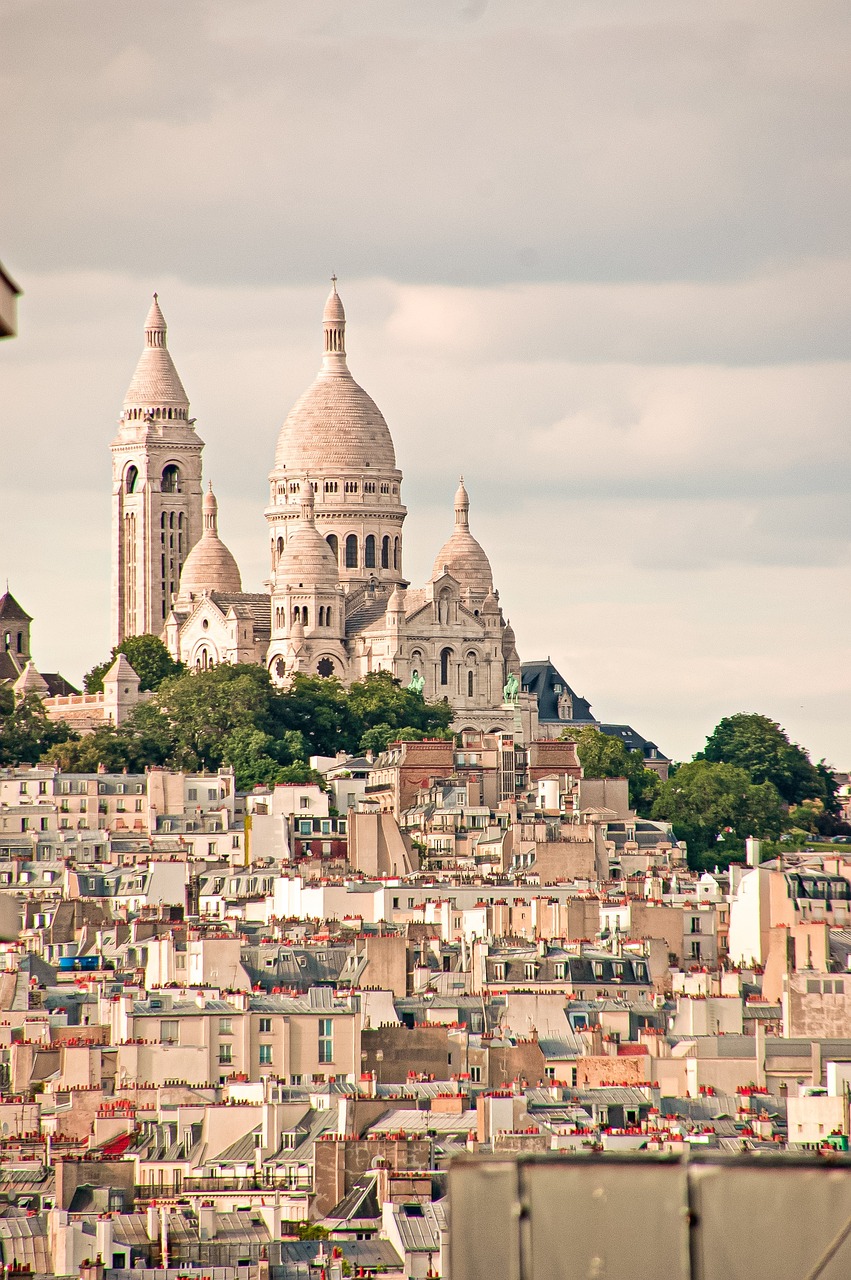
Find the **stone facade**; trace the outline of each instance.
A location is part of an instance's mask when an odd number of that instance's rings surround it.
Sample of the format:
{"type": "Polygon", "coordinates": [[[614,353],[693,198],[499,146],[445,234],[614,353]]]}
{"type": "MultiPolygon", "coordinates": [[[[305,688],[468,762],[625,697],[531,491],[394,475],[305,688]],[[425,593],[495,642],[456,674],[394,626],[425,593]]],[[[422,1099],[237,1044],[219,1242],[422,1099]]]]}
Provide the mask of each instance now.
{"type": "Polygon", "coordinates": [[[264,663],[278,685],[286,685],[297,672],[339,677],[346,684],[382,669],[431,698],[451,703],[460,727],[534,737],[534,698],[522,693],[506,702],[504,689],[510,678],[519,682],[520,668],[513,630],[503,615],[487,555],[470,531],[468,494],[462,479],[454,500],[454,529],[436,557],[430,581],[415,591],[404,578],[402,477],[389,428],[376,404],[354,380],[346,362],[346,315],[334,284],[323,314],[323,360],[317,377],[287,415],[277,441],[266,513],[270,559],[269,593],[244,593],[236,561],[218,536],[218,507],[211,491],[201,499],[201,443],[188,416],[188,400],[165,344],[166,327],[156,297],[145,325],[145,346],[126,398],[113,451],[114,511],[113,631],[115,639],[145,631],[161,634],[173,655],[199,671],[222,662],[264,663]]]}

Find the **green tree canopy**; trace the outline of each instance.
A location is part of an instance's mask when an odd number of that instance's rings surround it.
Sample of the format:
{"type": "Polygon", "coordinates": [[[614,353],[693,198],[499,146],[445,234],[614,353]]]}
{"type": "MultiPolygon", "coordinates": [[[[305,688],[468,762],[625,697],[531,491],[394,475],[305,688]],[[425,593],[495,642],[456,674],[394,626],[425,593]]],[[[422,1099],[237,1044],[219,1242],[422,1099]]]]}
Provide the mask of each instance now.
{"type": "Polygon", "coordinates": [[[787,805],[799,805],[806,799],[820,799],[829,811],[835,810],[835,784],[829,771],[824,765],[813,765],[804,749],[790,741],[786,733],[777,722],[758,714],[738,713],[722,719],[709,736],[704,749],[696,758],[735,766],[745,771],[753,783],[771,782],[787,805]]]}
{"type": "Polygon", "coordinates": [[[41,701],[36,694],[29,694],[15,705],[14,699],[4,698],[0,707],[0,766],[38,763],[45,752],[56,744],[68,741],[76,736],[65,723],[53,723],[48,717],[41,701]]]}
{"type": "Polygon", "coordinates": [[[709,852],[722,837],[726,855],[740,851],[747,836],[777,840],[784,826],[784,806],[776,787],[770,782],[754,783],[746,771],[733,765],[697,759],[677,767],[662,785],[652,811],[654,817],[671,821],[678,840],[686,840],[692,865],[700,866],[700,855],[709,852]]]}
{"type": "Polygon", "coordinates": [[[660,778],[656,772],[647,768],[641,750],[628,751],[622,739],[604,733],[594,726],[588,726],[579,730],[565,730],[562,737],[576,740],[577,752],[585,778],[607,778],[624,777],[628,779],[630,805],[642,816],[649,816],[654,801],[662,786],[660,778]]]}
{"type": "Polygon", "coordinates": [[[153,701],[156,710],[165,722],[174,740],[170,760],[172,767],[190,770],[215,769],[225,763],[226,744],[237,730],[257,730],[274,741],[274,720],[273,705],[277,697],[265,668],[249,664],[233,665],[222,664],[207,671],[171,676],[162,682],[153,701]]]}
{"type": "Polygon", "coordinates": [[[183,665],[175,661],[160,638],[152,634],[142,634],[128,637],[112,649],[110,658],[92,668],[84,677],[84,686],[87,693],[100,692],[103,688],[103,677],[113,664],[119,653],[123,653],[139,677],[141,690],[157,690],[164,679],[182,672],[183,665]]]}

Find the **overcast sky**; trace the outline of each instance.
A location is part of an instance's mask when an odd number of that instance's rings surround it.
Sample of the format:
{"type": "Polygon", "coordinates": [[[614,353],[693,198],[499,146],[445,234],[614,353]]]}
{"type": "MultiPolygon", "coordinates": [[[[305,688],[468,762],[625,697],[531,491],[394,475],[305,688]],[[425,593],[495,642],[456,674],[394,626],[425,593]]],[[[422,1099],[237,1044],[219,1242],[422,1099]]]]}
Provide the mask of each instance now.
{"type": "Polygon", "coordinates": [[[0,259],[21,286],[19,337],[0,346],[0,574],[33,617],[36,664],[74,679],[109,652],[110,441],[139,349],[151,292],[158,288],[173,354],[206,444],[205,470],[220,498],[220,532],[239,559],[245,589],[258,589],[267,569],[264,507],[278,426],[319,365],[322,307],[333,270],[348,313],[349,366],[386,414],[406,481],[405,573],[420,584],[452,525],[452,497],[461,471],[471,494],[471,527],[485,546],[524,661],[549,656],[601,719],[630,722],[674,758],[689,758],[722,714],[757,710],[778,720],[817,757],[851,768],[849,426],[851,415],[851,10],[846,2],[714,0],[221,0],[0,0],[0,259]]]}

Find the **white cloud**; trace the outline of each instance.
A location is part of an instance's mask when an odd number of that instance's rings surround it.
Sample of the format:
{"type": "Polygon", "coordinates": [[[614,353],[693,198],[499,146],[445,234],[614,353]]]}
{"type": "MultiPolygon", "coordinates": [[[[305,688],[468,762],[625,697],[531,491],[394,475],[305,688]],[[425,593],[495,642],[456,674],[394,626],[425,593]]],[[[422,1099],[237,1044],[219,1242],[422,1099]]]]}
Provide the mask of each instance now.
{"type": "Polygon", "coordinates": [[[719,714],[743,707],[778,716],[813,751],[849,765],[848,437],[851,322],[849,10],[828,0],[701,4],[687,0],[509,0],[323,1],[149,0],[143,11],[104,0],[8,0],[0,55],[0,83],[13,112],[3,139],[2,258],[24,287],[19,338],[0,349],[0,570],[35,617],[38,661],[76,677],[108,648],[109,439],[139,348],[148,294],[160,289],[174,354],[207,444],[205,469],[219,491],[222,529],[252,587],[266,575],[263,504],[278,425],[317,367],[323,280],[335,269],[349,310],[351,367],[387,414],[406,479],[406,571],[421,581],[447,532],[458,471],[468,476],[476,534],[481,536],[525,655],[549,653],[606,718],[629,719],[674,754],[691,754],[719,714]]]}

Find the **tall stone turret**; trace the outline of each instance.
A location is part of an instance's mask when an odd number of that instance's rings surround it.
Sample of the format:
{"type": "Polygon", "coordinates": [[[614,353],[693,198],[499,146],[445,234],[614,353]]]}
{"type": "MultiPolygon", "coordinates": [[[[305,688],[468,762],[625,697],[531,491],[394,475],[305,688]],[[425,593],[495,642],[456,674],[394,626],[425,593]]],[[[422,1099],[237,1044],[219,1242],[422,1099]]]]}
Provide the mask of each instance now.
{"type": "Polygon", "coordinates": [[[131,634],[162,633],[173,595],[177,593],[184,562],[202,532],[202,442],[189,415],[189,401],[167,347],[166,324],[155,293],[144,326],[144,346],[126,394],[117,434],[112,443],[113,495],[112,547],[112,640],[115,645],[131,634]]]}

